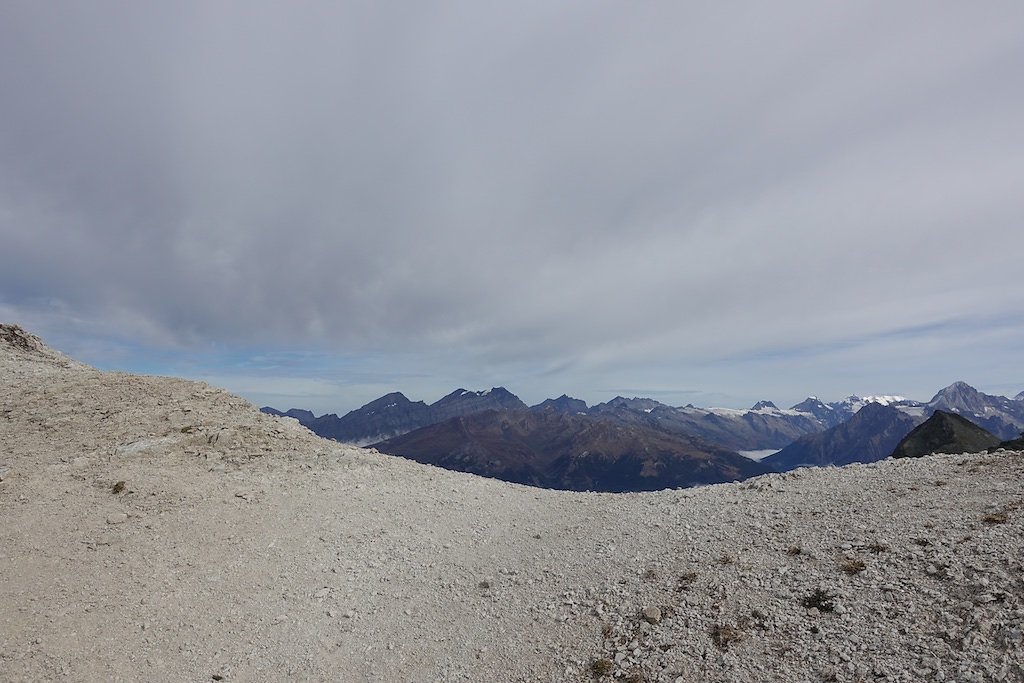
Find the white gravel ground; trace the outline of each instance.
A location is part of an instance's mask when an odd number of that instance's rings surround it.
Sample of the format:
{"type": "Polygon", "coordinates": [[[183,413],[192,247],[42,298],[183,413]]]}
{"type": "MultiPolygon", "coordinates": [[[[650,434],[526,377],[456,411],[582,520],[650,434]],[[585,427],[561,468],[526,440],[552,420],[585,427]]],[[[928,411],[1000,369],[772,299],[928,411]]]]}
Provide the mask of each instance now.
{"type": "Polygon", "coordinates": [[[539,490],[441,470],[319,439],[290,420],[263,415],[241,398],[196,382],[93,371],[27,339],[26,348],[13,343],[0,339],[0,681],[586,681],[595,679],[637,681],[1024,681],[1024,458],[1021,453],[945,456],[770,475],[738,484],[641,494],[585,494],[539,490]]]}

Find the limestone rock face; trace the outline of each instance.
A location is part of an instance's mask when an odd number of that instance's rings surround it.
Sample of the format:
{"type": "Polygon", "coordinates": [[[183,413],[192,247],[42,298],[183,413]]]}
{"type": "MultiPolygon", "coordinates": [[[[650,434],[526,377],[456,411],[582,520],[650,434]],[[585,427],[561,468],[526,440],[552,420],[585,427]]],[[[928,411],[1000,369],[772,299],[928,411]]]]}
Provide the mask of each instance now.
{"type": "Polygon", "coordinates": [[[85,368],[86,366],[49,347],[37,336],[28,332],[16,324],[0,323],[0,348],[12,357],[35,362],[53,364],[63,367],[85,368]]]}

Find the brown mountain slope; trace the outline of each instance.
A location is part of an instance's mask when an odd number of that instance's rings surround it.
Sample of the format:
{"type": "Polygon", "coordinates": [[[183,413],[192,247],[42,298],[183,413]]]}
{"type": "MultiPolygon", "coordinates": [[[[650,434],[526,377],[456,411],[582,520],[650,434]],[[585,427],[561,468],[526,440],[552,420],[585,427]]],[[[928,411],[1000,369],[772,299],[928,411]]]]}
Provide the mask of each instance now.
{"type": "Polygon", "coordinates": [[[524,484],[565,490],[628,491],[656,490],[738,480],[766,472],[766,468],[726,449],[708,444],[695,437],[664,432],[642,425],[548,409],[544,410],[488,411],[450,420],[377,444],[379,450],[423,463],[524,484]]]}

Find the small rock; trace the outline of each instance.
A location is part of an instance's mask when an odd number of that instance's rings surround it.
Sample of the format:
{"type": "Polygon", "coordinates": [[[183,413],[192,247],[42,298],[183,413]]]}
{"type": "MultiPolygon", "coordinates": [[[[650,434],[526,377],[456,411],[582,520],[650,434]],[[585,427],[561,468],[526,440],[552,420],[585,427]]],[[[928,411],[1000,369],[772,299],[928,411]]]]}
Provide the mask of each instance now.
{"type": "Polygon", "coordinates": [[[662,614],[660,609],[656,607],[647,607],[642,610],[643,619],[650,624],[658,624],[662,618],[662,614]]]}
{"type": "Polygon", "coordinates": [[[115,525],[120,524],[126,522],[128,518],[128,514],[121,512],[123,513],[113,513],[107,516],[106,519],[107,524],[115,525]]]}

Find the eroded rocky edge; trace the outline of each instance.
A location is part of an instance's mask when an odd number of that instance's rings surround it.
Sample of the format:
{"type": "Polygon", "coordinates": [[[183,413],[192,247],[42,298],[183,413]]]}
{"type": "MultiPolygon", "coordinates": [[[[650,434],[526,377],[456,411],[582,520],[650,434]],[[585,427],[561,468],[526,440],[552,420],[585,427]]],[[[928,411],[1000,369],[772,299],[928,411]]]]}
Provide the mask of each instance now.
{"type": "Polygon", "coordinates": [[[1024,459],[1020,452],[946,456],[769,475],[748,482],[650,494],[579,494],[537,490],[435,469],[318,439],[291,420],[266,417],[242,399],[201,383],[94,371],[39,345],[13,344],[3,337],[0,354],[0,680],[115,680],[582,681],[595,679],[641,681],[1024,681],[1024,523],[1024,459]]]}

